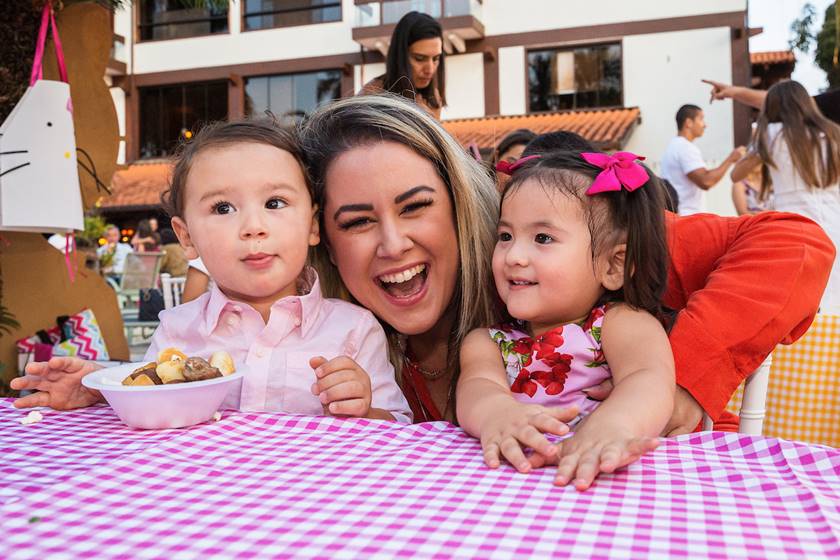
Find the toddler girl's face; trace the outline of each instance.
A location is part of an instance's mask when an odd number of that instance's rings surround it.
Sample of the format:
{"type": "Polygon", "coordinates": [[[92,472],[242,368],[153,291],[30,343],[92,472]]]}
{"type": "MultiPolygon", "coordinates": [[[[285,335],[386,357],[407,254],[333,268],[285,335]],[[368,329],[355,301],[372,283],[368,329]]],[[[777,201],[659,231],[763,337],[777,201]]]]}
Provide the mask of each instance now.
{"type": "Polygon", "coordinates": [[[174,217],[173,224],[188,258],[201,257],[211,277],[228,297],[248,303],[267,303],[296,293],[296,280],[306,263],[308,247],[319,242],[317,218],[300,165],[292,155],[275,147],[258,143],[239,143],[203,150],[194,160],[186,182],[183,219],[174,217]]]}
{"type": "Polygon", "coordinates": [[[544,187],[536,180],[527,180],[515,190],[509,192],[502,203],[497,242],[493,256],[492,265],[496,287],[510,314],[516,319],[528,321],[535,335],[562,324],[585,319],[604,290],[593,267],[591,252],[591,237],[580,201],[544,187]]]}

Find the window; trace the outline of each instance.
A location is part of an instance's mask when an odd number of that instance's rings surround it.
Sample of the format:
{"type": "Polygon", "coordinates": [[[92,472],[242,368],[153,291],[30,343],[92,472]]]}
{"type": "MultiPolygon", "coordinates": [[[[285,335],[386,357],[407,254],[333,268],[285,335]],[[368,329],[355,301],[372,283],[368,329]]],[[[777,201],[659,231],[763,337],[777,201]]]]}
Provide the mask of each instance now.
{"type": "Polygon", "coordinates": [[[180,0],[141,0],[140,5],[140,19],[139,28],[141,41],[172,39],[202,36],[217,33],[224,33],[228,31],[228,7],[190,7],[180,0]]]}
{"type": "Polygon", "coordinates": [[[162,157],[172,154],[179,141],[204,123],[228,118],[228,85],[226,81],[200,83],[143,88],[139,88],[140,158],[162,157]]]}
{"type": "Polygon", "coordinates": [[[622,102],[622,64],[620,43],[576,48],[533,51],[528,53],[529,111],[551,111],[569,109],[620,106],[622,102]]]}
{"type": "Polygon", "coordinates": [[[245,30],[253,30],[341,21],[342,17],[340,0],[245,0],[244,23],[245,30]]]}
{"type": "Polygon", "coordinates": [[[305,116],[311,112],[318,106],[340,97],[341,70],[328,70],[308,73],[247,78],[245,89],[246,93],[245,110],[248,116],[259,116],[268,110],[279,118],[296,120],[305,116]]]}

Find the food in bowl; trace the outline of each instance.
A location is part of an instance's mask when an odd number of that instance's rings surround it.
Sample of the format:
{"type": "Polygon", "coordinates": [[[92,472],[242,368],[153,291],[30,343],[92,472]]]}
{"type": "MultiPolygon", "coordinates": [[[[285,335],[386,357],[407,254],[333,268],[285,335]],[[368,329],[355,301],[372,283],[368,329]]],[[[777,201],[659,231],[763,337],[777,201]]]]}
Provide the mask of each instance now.
{"type": "Polygon", "coordinates": [[[232,374],[236,371],[231,356],[225,351],[217,351],[212,354],[209,361],[197,356],[189,357],[176,348],[168,348],[163,350],[158,354],[157,361],[148,363],[134,370],[121,381],[123,386],[147,386],[208,380],[232,374]]]}
{"type": "MultiPolygon", "coordinates": [[[[91,372],[82,378],[82,384],[86,387],[100,392],[122,421],[130,427],[146,429],[161,429],[185,427],[209,421],[220,408],[235,407],[234,401],[238,402],[243,377],[249,372],[246,364],[237,364],[232,373],[200,381],[165,383],[158,385],[123,385],[122,381],[137,371],[145,369],[150,364],[142,363],[124,364],[91,372]],[[229,395],[232,402],[224,404],[229,395]]],[[[208,364],[213,359],[207,359],[208,364]]]]}

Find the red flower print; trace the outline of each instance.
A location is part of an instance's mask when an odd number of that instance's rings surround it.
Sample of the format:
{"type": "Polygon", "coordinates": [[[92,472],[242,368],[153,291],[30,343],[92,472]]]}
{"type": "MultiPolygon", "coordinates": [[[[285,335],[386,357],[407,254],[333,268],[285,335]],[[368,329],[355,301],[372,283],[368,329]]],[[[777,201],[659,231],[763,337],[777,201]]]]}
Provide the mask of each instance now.
{"type": "Polygon", "coordinates": [[[557,354],[560,358],[558,362],[552,366],[552,371],[557,375],[562,375],[565,379],[565,374],[571,371],[571,363],[573,359],[573,356],[568,354],[557,354]]]}
{"type": "Polygon", "coordinates": [[[566,364],[567,366],[566,372],[568,369],[568,364],[571,362],[572,356],[567,354],[562,354],[556,351],[551,354],[542,358],[543,363],[549,367],[553,368],[561,364],[566,364]]]}
{"type": "Polygon", "coordinates": [[[530,355],[532,349],[533,341],[530,337],[524,337],[515,341],[513,346],[512,351],[516,353],[526,355],[530,355]]]}
{"type": "Polygon", "coordinates": [[[589,332],[592,328],[595,321],[604,316],[604,311],[602,307],[595,307],[591,312],[589,316],[583,324],[582,328],[585,332],[589,332]]]}
{"type": "Polygon", "coordinates": [[[564,385],[564,381],[562,382],[553,382],[548,384],[545,389],[546,394],[551,395],[555,395],[559,394],[563,391],[564,385]]]}
{"type": "Polygon", "coordinates": [[[545,343],[550,345],[556,348],[564,344],[564,339],[562,335],[563,329],[562,326],[551,330],[540,337],[538,340],[545,343]]]}
{"type": "Polygon", "coordinates": [[[531,374],[527,369],[522,369],[510,388],[513,393],[524,393],[531,397],[535,395],[538,386],[532,381],[530,380],[531,374]]]}

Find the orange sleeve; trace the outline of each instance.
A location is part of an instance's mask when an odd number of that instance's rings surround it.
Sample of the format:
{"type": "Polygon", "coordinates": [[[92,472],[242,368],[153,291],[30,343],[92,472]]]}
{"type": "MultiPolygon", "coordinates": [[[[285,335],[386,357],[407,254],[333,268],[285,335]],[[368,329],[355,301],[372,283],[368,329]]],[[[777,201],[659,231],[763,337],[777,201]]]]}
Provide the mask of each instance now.
{"type": "Polygon", "coordinates": [[[813,320],[829,276],[835,253],[834,246],[820,227],[805,217],[793,214],[770,212],[736,218],[729,218],[705,214],[681,217],[669,213],[667,221],[671,261],[668,286],[664,303],[679,312],[670,339],[675,361],[677,383],[690,392],[713,419],[719,419],[730,397],[742,380],[752,372],[779,343],[790,344],[805,333],[813,320]]]}

